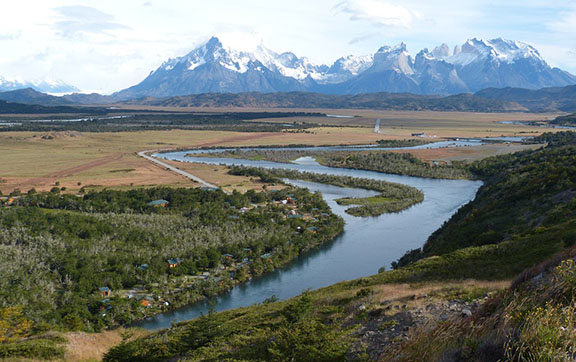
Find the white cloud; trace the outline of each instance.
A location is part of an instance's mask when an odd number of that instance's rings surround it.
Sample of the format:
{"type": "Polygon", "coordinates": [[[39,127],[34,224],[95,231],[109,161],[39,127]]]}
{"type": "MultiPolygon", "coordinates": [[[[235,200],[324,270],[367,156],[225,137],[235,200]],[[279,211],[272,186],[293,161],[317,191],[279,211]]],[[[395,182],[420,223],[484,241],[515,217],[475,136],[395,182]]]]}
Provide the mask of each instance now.
{"type": "Polygon", "coordinates": [[[20,38],[21,34],[20,32],[8,32],[6,33],[0,33],[0,40],[16,40],[20,38]]]}
{"type": "Polygon", "coordinates": [[[573,53],[576,48],[576,9],[574,0],[511,0],[504,2],[469,0],[456,3],[452,0],[294,0],[290,1],[234,0],[205,1],[201,0],[55,0],[3,1],[0,7],[0,76],[29,79],[58,78],[85,91],[95,90],[113,92],[136,84],[168,58],[184,55],[213,35],[221,36],[223,42],[240,43],[241,47],[254,47],[261,40],[253,34],[262,34],[265,45],[278,52],[291,51],[316,63],[330,63],[343,55],[372,53],[382,46],[405,42],[413,53],[425,47],[432,48],[440,43],[459,44],[472,37],[487,38],[500,37],[532,43],[551,64],[576,73],[576,58],[573,53]],[[252,37],[238,39],[237,32],[250,33],[252,37]]]}
{"type": "Polygon", "coordinates": [[[548,23],[548,26],[551,30],[568,35],[576,35],[576,2],[573,6],[561,12],[559,16],[555,20],[548,23]]]}
{"type": "Polygon", "coordinates": [[[402,6],[376,0],[344,0],[336,5],[334,9],[339,12],[349,15],[350,20],[357,21],[366,21],[378,26],[411,28],[414,20],[421,16],[417,13],[412,11],[402,6]]]}
{"type": "Polygon", "coordinates": [[[58,34],[65,38],[74,38],[88,34],[105,34],[110,35],[109,31],[120,29],[128,29],[128,27],[116,22],[113,16],[91,7],[74,5],[76,6],[65,6],[52,9],[59,14],[59,20],[54,23],[54,28],[58,34]]]}

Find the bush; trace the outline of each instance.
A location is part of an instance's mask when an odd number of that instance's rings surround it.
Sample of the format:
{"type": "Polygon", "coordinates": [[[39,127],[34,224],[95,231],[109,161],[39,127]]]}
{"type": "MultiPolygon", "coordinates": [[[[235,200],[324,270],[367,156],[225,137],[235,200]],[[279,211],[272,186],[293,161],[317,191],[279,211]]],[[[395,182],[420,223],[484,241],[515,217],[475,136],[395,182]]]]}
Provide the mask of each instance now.
{"type": "Polygon", "coordinates": [[[282,312],[282,314],[286,319],[288,323],[295,323],[304,319],[310,315],[314,309],[314,305],[312,300],[309,294],[309,292],[305,292],[299,297],[285,308],[282,312]]]}
{"type": "Polygon", "coordinates": [[[0,344],[0,358],[14,358],[18,357],[25,358],[31,358],[35,360],[40,359],[48,359],[63,358],[65,353],[65,348],[56,344],[54,341],[38,339],[40,340],[30,340],[22,342],[6,344],[0,344]]]}

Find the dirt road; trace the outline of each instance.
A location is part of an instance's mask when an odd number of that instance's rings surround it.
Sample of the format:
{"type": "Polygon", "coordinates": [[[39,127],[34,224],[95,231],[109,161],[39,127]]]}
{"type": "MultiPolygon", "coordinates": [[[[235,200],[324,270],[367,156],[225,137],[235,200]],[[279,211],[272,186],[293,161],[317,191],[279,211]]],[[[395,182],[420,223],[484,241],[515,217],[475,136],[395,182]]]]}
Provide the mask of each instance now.
{"type": "Polygon", "coordinates": [[[141,157],[158,165],[178,174],[182,175],[194,181],[199,183],[205,187],[214,188],[218,188],[218,186],[209,183],[202,179],[187,172],[181,170],[175,167],[157,159],[148,155],[147,153],[154,152],[149,150],[147,151],[141,151],[136,154],[141,157]]]}

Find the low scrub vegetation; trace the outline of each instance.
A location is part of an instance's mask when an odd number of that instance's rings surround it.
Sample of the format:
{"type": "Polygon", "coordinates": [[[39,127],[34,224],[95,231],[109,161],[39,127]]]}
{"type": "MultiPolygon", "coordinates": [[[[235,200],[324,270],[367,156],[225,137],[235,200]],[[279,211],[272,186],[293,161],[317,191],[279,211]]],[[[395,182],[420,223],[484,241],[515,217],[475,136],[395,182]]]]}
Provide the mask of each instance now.
{"type": "Polygon", "coordinates": [[[453,162],[450,164],[437,164],[425,162],[408,153],[374,152],[348,152],[346,153],[334,153],[321,158],[321,164],[332,167],[358,169],[387,173],[430,178],[455,179],[471,179],[475,178],[469,169],[465,162],[453,162]]]}

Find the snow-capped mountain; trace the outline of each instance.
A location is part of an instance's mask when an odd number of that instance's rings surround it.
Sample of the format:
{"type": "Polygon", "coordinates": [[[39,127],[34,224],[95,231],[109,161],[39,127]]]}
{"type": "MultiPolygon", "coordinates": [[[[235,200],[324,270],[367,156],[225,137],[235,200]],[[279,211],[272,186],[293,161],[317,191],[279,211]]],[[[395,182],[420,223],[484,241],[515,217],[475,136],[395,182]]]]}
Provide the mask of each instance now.
{"type": "Polygon", "coordinates": [[[16,90],[20,89],[31,88],[40,92],[57,94],[55,93],[67,93],[78,92],[79,89],[66,83],[62,81],[56,80],[46,80],[24,81],[20,79],[8,79],[0,76],[0,92],[16,90]]]}
{"type": "Polygon", "coordinates": [[[493,87],[499,88],[506,87],[512,87],[534,89],[549,87],[570,85],[576,83],[576,77],[557,68],[550,67],[535,48],[523,42],[512,41],[499,38],[486,41],[475,38],[467,41],[457,53],[439,58],[454,65],[460,78],[467,84],[469,91],[474,92],[484,88],[493,87]]]}
{"type": "Polygon", "coordinates": [[[260,44],[251,52],[237,50],[229,46],[225,46],[218,38],[213,37],[205,44],[182,57],[168,60],[152,73],[141,83],[116,94],[121,99],[154,96],[158,97],[215,92],[253,92],[298,91],[306,90],[316,83],[313,79],[320,79],[329,67],[312,65],[306,58],[299,58],[291,53],[278,54],[260,44]]]}
{"type": "Polygon", "coordinates": [[[315,65],[307,59],[290,52],[278,54],[260,43],[248,50],[240,50],[213,37],[207,42],[184,56],[166,61],[139,84],[115,94],[118,98],[123,99],[151,96],[160,97],[215,92],[274,92],[307,91],[347,94],[378,92],[408,92],[426,94],[451,94],[476,91],[488,87],[519,87],[533,89],[554,86],[564,86],[576,83],[576,77],[556,68],[551,68],[534,48],[528,44],[501,39],[485,40],[472,39],[452,51],[448,45],[443,44],[430,51],[423,49],[413,59],[404,43],[394,46],[383,46],[375,54],[361,57],[353,56],[342,57],[330,65],[315,65]]]}
{"type": "Polygon", "coordinates": [[[374,55],[358,56],[351,55],[344,57],[342,57],[335,61],[333,65],[329,67],[324,76],[316,81],[321,84],[331,84],[343,82],[352,78],[365,71],[372,66],[374,59],[374,55]]]}

